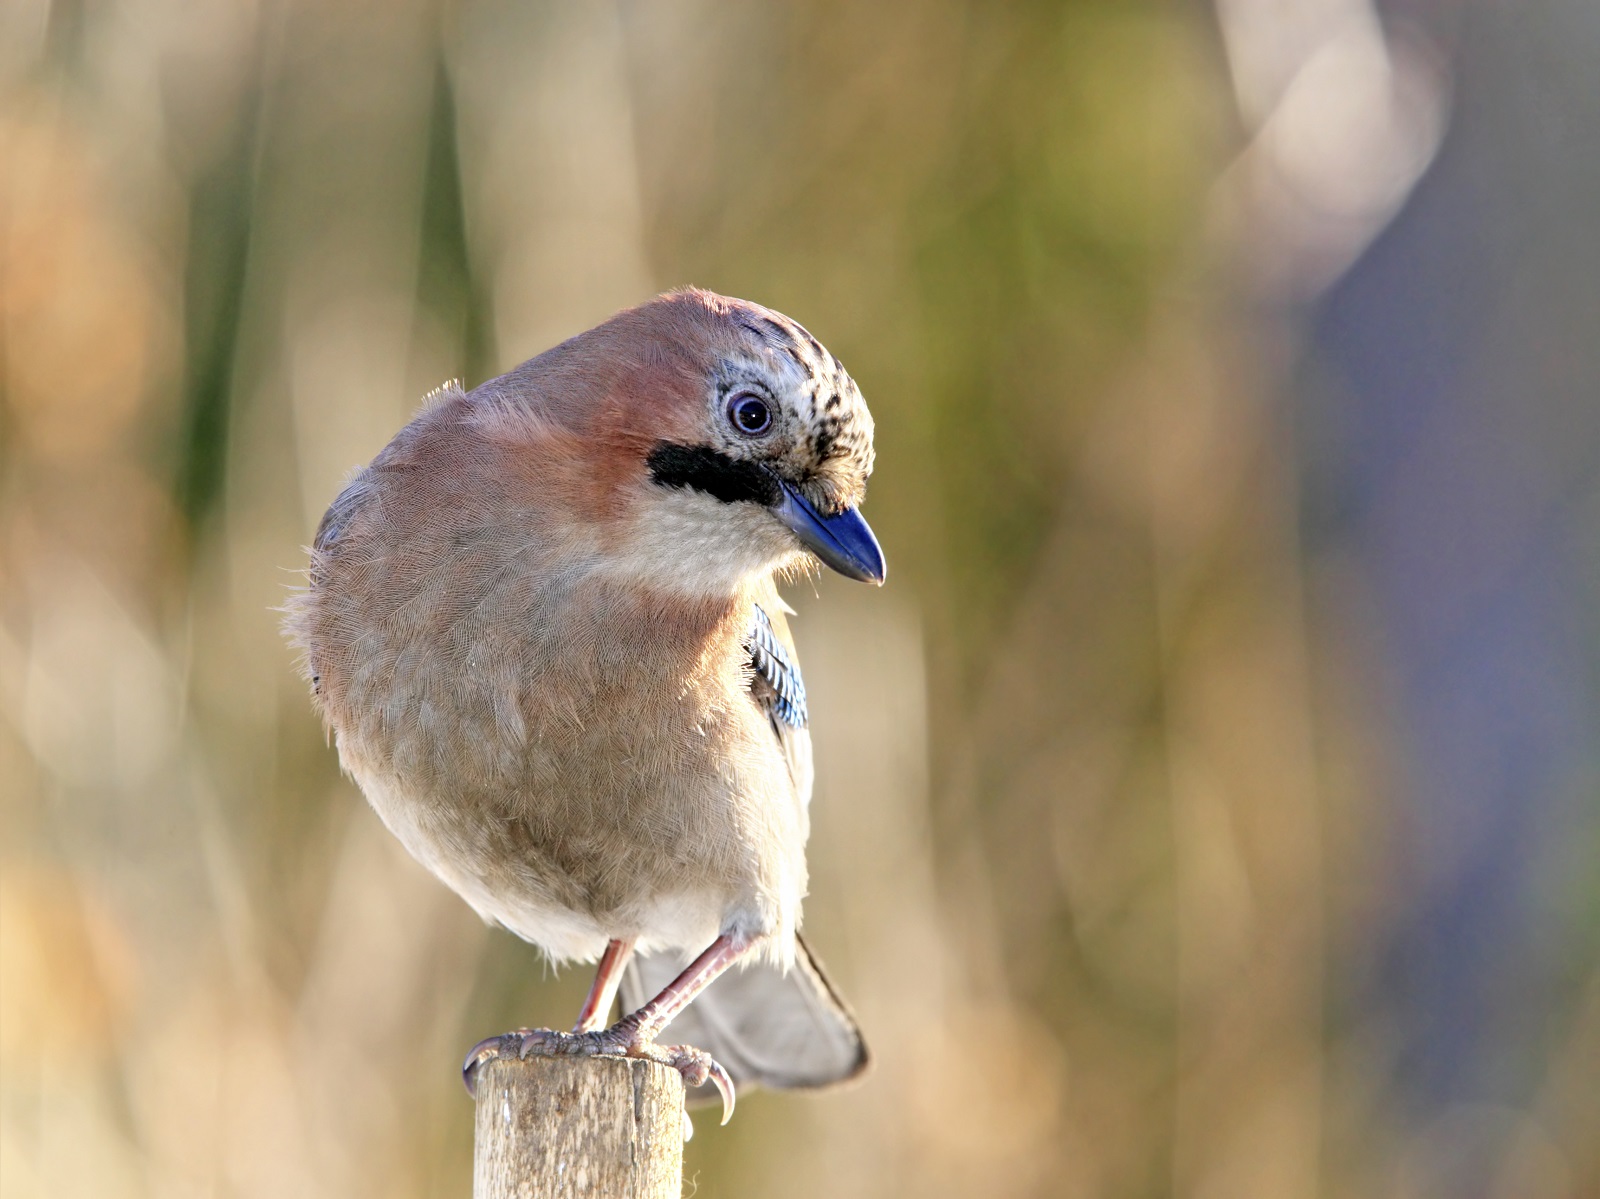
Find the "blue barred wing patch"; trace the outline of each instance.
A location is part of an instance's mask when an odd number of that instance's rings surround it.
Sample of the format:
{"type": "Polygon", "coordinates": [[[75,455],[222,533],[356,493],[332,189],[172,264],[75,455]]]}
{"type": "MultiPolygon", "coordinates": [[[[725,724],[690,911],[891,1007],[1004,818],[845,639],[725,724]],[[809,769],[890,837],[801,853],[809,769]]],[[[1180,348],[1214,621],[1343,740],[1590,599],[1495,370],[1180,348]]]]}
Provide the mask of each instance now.
{"type": "Polygon", "coordinates": [[[773,629],[769,618],[762,608],[755,606],[753,624],[745,639],[754,673],[752,688],[757,698],[776,720],[793,728],[802,729],[807,726],[808,717],[804,684],[798,665],[773,629]]]}

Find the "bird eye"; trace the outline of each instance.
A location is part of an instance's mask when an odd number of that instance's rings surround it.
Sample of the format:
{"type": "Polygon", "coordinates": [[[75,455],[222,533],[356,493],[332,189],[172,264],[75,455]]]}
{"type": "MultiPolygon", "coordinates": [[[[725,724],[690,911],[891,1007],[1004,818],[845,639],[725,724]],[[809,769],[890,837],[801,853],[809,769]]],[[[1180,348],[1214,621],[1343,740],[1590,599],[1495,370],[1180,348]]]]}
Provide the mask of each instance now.
{"type": "Polygon", "coordinates": [[[768,403],[761,397],[749,392],[736,393],[729,401],[727,408],[728,416],[737,431],[748,436],[758,436],[768,431],[772,423],[772,416],[768,403]]]}

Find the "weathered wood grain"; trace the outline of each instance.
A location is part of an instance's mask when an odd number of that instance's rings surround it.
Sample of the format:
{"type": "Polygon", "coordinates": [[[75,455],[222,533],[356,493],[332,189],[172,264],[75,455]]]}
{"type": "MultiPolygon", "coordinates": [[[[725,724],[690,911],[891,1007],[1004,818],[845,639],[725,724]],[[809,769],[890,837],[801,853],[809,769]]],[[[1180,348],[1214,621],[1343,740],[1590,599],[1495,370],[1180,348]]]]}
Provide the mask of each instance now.
{"type": "Polygon", "coordinates": [[[480,1069],[477,1080],[474,1199],[544,1199],[548,1197],[639,1199],[680,1199],[682,1182],[684,1088],[678,1072],[652,1062],[623,1058],[531,1058],[525,1061],[491,1060],[480,1069]]]}

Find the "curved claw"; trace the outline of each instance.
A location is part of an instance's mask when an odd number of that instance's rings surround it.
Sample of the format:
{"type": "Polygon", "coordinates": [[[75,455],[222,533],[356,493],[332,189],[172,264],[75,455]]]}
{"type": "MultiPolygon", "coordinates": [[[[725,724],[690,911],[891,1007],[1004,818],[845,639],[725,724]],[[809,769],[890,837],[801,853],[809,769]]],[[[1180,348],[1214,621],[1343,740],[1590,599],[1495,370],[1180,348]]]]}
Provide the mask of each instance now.
{"type": "Polygon", "coordinates": [[[462,1067],[463,1082],[470,1097],[476,1098],[476,1075],[485,1062],[504,1056],[514,1056],[520,1059],[527,1058],[533,1049],[545,1046],[554,1040],[563,1049],[565,1040],[576,1039],[545,1029],[521,1029],[485,1038],[476,1044],[467,1054],[462,1067]]]}
{"type": "Polygon", "coordinates": [[[723,1111],[720,1123],[724,1126],[729,1122],[734,1111],[736,1100],[736,1095],[732,1079],[721,1065],[713,1059],[710,1063],[707,1079],[715,1085],[722,1099],[723,1111]]]}
{"type": "Polygon", "coordinates": [[[462,1071],[463,1082],[469,1097],[476,1098],[476,1076],[479,1069],[484,1062],[498,1056],[503,1035],[497,1035],[481,1040],[469,1050],[463,1062],[462,1071]]]}
{"type": "Polygon", "coordinates": [[[638,1036],[637,1030],[619,1025],[600,1032],[563,1033],[547,1029],[523,1029],[482,1039],[466,1055],[462,1068],[463,1082],[470,1097],[476,1098],[476,1078],[484,1063],[506,1056],[523,1060],[534,1055],[563,1056],[631,1056],[655,1061],[677,1070],[690,1087],[711,1083],[721,1096],[723,1110],[721,1124],[729,1123],[737,1101],[733,1080],[722,1065],[705,1052],[686,1046],[662,1047],[638,1036]]]}
{"type": "Polygon", "coordinates": [[[687,1046],[651,1046],[647,1044],[633,1046],[632,1055],[652,1059],[677,1070],[688,1087],[696,1087],[709,1083],[715,1086],[722,1100],[723,1110],[721,1124],[726,1125],[732,1117],[736,1101],[735,1087],[731,1077],[722,1065],[704,1051],[687,1046]]]}

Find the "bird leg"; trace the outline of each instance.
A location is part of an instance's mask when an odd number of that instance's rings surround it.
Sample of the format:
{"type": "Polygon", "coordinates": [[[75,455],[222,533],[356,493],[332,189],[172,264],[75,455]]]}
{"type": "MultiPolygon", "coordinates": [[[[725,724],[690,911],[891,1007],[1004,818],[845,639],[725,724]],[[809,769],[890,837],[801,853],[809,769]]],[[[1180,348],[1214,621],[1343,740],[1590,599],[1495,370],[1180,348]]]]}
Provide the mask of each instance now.
{"type": "Polygon", "coordinates": [[[603,1027],[620,984],[624,969],[633,952],[635,938],[624,940],[611,939],[599,962],[593,982],[573,1030],[578,1034],[595,1031],[603,1027]]]}
{"type": "MultiPolygon", "coordinates": [[[[469,1093],[475,1093],[476,1074],[484,1062],[500,1058],[524,1059],[536,1056],[629,1056],[654,1061],[677,1069],[689,1086],[698,1086],[710,1081],[723,1099],[723,1125],[731,1118],[735,1102],[733,1083],[725,1069],[704,1051],[688,1046],[657,1046],[654,1039],[666,1025],[709,985],[750,950],[752,944],[747,937],[724,933],[656,996],[638,1010],[605,1029],[582,1028],[570,1034],[548,1029],[524,1029],[483,1040],[468,1053],[462,1072],[469,1093]]],[[[602,989],[614,991],[615,983],[604,977],[608,970],[619,976],[632,944],[613,940],[604,954],[590,998],[593,1003],[602,989]]]]}

